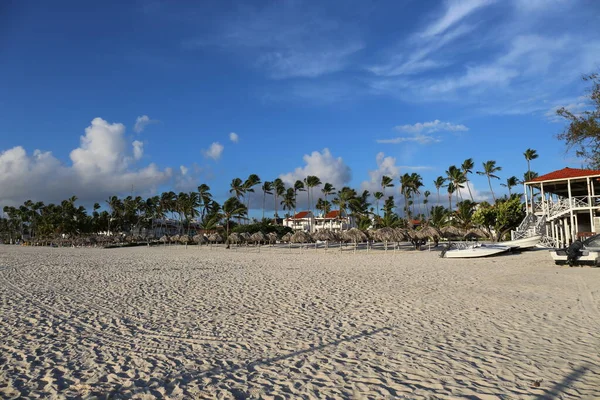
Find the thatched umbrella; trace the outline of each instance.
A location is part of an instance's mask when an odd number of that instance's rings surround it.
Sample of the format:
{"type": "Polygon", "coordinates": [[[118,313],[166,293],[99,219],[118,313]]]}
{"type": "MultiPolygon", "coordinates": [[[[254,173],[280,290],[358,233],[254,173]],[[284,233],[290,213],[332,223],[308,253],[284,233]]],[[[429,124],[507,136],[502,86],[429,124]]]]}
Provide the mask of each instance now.
{"type": "Polygon", "coordinates": [[[310,234],[306,232],[299,230],[292,234],[290,238],[290,251],[291,249],[291,243],[303,243],[301,244],[307,243],[311,243],[313,240],[310,234]]]}
{"type": "Polygon", "coordinates": [[[213,243],[220,243],[224,240],[223,239],[218,233],[214,233],[209,236],[208,239],[212,246],[213,243]]]}
{"type": "Polygon", "coordinates": [[[237,244],[239,247],[239,244],[242,240],[239,234],[235,232],[229,234],[228,239],[227,239],[230,244],[237,244]]]}
{"type": "MultiPolygon", "coordinates": [[[[325,241],[325,249],[328,249],[328,242],[330,241],[334,241],[338,239],[338,235],[334,232],[328,229],[322,229],[315,232],[312,236],[316,243],[317,240],[321,241],[325,241]]],[[[317,247],[315,242],[315,244],[315,250],[317,247]]]]}
{"type": "Polygon", "coordinates": [[[278,236],[277,238],[277,233],[273,232],[271,232],[266,235],[267,237],[267,239],[270,245],[272,245],[275,243],[276,243],[278,236]]]}
{"type": "Polygon", "coordinates": [[[206,236],[198,234],[197,234],[192,237],[193,242],[194,242],[199,245],[202,243],[207,241],[206,236]]]}
{"type": "Polygon", "coordinates": [[[367,237],[365,233],[360,230],[356,228],[351,228],[350,230],[343,232],[343,236],[348,240],[353,242],[354,244],[354,251],[355,253],[358,243],[358,242],[362,242],[367,240],[367,237]]]}
{"type": "Polygon", "coordinates": [[[250,234],[246,232],[242,232],[241,234],[240,232],[240,243],[245,242],[243,243],[247,243],[251,241],[251,236],[250,234]]]}
{"type": "Polygon", "coordinates": [[[465,235],[465,239],[475,239],[488,238],[488,236],[486,232],[479,228],[473,228],[468,231],[465,235]]]}
{"type": "Polygon", "coordinates": [[[291,241],[292,233],[288,232],[281,237],[281,241],[286,243],[291,241]]]}
{"type": "Polygon", "coordinates": [[[462,237],[464,236],[466,232],[462,229],[454,226],[446,226],[440,229],[442,236],[442,237],[449,238],[453,238],[462,237]]]}
{"type": "Polygon", "coordinates": [[[190,241],[191,243],[191,238],[187,235],[181,235],[179,239],[179,243],[187,245],[190,241]]]}
{"type": "Polygon", "coordinates": [[[438,243],[441,236],[441,235],[440,231],[436,228],[432,226],[424,226],[424,227],[416,232],[416,234],[418,238],[422,243],[431,239],[434,241],[436,247],[438,243]]]}
{"type": "Polygon", "coordinates": [[[375,231],[374,236],[376,240],[385,242],[384,243],[384,247],[386,252],[387,250],[389,241],[393,241],[396,239],[397,235],[396,231],[392,228],[388,227],[384,227],[379,229],[375,231]]]}
{"type": "Polygon", "coordinates": [[[264,234],[262,232],[258,231],[250,236],[250,241],[259,245],[266,240],[266,238],[264,234]]]}

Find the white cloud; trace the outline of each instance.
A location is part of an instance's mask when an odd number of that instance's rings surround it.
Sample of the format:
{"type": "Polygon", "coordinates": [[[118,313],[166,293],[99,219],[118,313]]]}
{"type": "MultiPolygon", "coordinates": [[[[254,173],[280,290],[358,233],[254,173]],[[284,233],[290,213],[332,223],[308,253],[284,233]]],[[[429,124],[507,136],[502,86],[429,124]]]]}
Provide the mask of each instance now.
{"type": "Polygon", "coordinates": [[[239,137],[237,133],[233,132],[232,131],[229,135],[229,137],[230,141],[234,143],[238,143],[239,141],[239,137]]]}
{"type": "Polygon", "coordinates": [[[133,149],[133,156],[135,160],[138,160],[142,158],[144,150],[143,146],[144,146],[142,142],[136,140],[132,143],[133,149]]]}
{"type": "Polygon", "coordinates": [[[307,77],[312,78],[341,70],[348,64],[351,56],[365,47],[361,41],[340,46],[324,47],[316,52],[315,49],[304,49],[300,50],[292,49],[269,52],[261,56],[258,61],[258,65],[264,66],[269,70],[272,77],[276,79],[281,79],[295,77],[307,77]]]}
{"type": "Polygon", "coordinates": [[[150,124],[152,124],[157,122],[159,122],[155,120],[151,120],[147,115],[143,115],[136,118],[136,121],[133,129],[135,133],[140,133],[150,124]]]}
{"type": "Polygon", "coordinates": [[[181,175],[186,175],[188,171],[188,168],[182,165],[181,164],[180,169],[181,175]]]}
{"type": "Polygon", "coordinates": [[[255,7],[248,5],[240,12],[234,12],[216,21],[216,31],[199,39],[185,41],[184,47],[192,49],[197,47],[218,46],[224,49],[234,51],[238,57],[251,59],[249,63],[265,71],[271,78],[278,79],[297,77],[313,78],[341,70],[350,64],[354,55],[366,46],[359,37],[354,24],[345,25],[339,20],[326,15],[321,8],[294,1],[285,2],[273,2],[265,6],[255,7]]]}
{"type": "Polygon", "coordinates": [[[425,135],[418,133],[411,136],[397,137],[389,139],[377,139],[376,142],[382,144],[398,144],[408,142],[414,142],[422,145],[440,142],[441,140],[440,138],[428,135],[425,135]]]}
{"type": "Polygon", "coordinates": [[[438,35],[444,32],[471,14],[479,9],[492,4],[495,3],[495,0],[447,0],[445,13],[438,19],[429,25],[421,34],[422,37],[430,37],[438,35]]]}
{"type": "Polygon", "coordinates": [[[49,202],[62,200],[68,196],[75,195],[82,201],[101,201],[110,195],[130,192],[133,185],[137,193],[150,193],[171,177],[172,171],[168,168],[160,171],[154,164],[139,168],[133,167],[136,160],[136,145],[140,156],[142,147],[133,143],[130,151],[124,136],[125,127],[117,122],[112,124],[100,118],[95,118],[80,139],[80,146],[69,153],[72,165],[66,165],[47,151],[36,150],[29,155],[23,147],[17,146],[0,152],[0,203],[5,204],[19,203],[27,199],[49,202]]]}
{"type": "Polygon", "coordinates": [[[416,123],[412,125],[401,125],[394,127],[394,130],[408,134],[411,136],[400,136],[389,139],[380,139],[376,140],[377,143],[386,144],[398,144],[408,142],[414,142],[422,145],[440,142],[442,138],[429,135],[432,133],[440,131],[458,132],[469,131],[467,126],[460,124],[455,124],[448,122],[443,122],[437,119],[433,121],[421,123],[416,123]]]}
{"type": "Polygon", "coordinates": [[[554,122],[566,122],[566,120],[558,115],[557,114],[557,110],[563,107],[575,115],[581,115],[585,111],[590,110],[590,105],[586,102],[584,97],[580,97],[565,105],[556,105],[550,109],[544,114],[549,121],[554,122]]]}
{"type": "MultiPolygon", "coordinates": [[[[341,157],[334,158],[329,149],[325,148],[320,152],[315,150],[310,154],[304,154],[303,159],[305,165],[301,167],[297,167],[294,171],[282,174],[278,177],[290,188],[298,180],[303,180],[310,175],[319,177],[322,183],[330,183],[338,190],[344,186],[348,185],[351,179],[351,170],[349,166],[345,164],[341,157]]],[[[306,207],[305,196],[298,196],[299,206],[306,207]]]]}
{"type": "Polygon", "coordinates": [[[416,123],[412,125],[401,125],[394,127],[394,129],[401,132],[414,133],[431,133],[439,131],[449,131],[453,132],[464,131],[470,130],[465,125],[459,124],[455,124],[448,122],[443,122],[437,119],[429,122],[420,123],[416,123]]]}
{"type": "Polygon", "coordinates": [[[523,12],[540,11],[556,11],[556,8],[559,7],[573,5],[577,1],[569,0],[514,0],[515,7],[523,12]]]}
{"type": "Polygon", "coordinates": [[[208,149],[204,150],[202,150],[203,155],[208,158],[211,158],[215,160],[218,160],[221,156],[224,149],[224,146],[222,145],[218,142],[213,142],[208,149]]]}

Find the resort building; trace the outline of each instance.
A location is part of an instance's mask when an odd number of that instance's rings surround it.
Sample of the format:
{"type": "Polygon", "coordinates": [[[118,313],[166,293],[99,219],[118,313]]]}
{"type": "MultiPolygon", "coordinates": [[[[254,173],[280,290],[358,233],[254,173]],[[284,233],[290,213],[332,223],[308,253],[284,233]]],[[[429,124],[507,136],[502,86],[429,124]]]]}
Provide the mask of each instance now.
{"type": "Polygon", "coordinates": [[[324,229],[335,231],[342,231],[347,230],[356,226],[354,218],[348,215],[345,211],[333,210],[324,215],[314,216],[311,211],[303,211],[298,213],[292,217],[284,219],[283,225],[291,228],[294,230],[302,230],[311,233],[324,229]]]}
{"type": "Polygon", "coordinates": [[[517,230],[512,232],[512,238],[516,239],[536,235],[543,235],[542,243],[551,247],[565,247],[572,243],[576,240],[591,236],[600,231],[600,171],[583,169],[565,168],[538,177],[524,183],[526,211],[526,217],[517,230]]]}
{"type": "Polygon", "coordinates": [[[348,230],[356,226],[355,222],[353,217],[347,215],[346,211],[334,210],[322,216],[315,218],[315,227],[314,231],[325,229],[333,231],[341,231],[348,230]]]}
{"type": "Polygon", "coordinates": [[[294,230],[301,230],[307,232],[313,232],[312,228],[315,224],[315,220],[314,216],[311,211],[302,211],[291,217],[283,219],[283,225],[289,227],[294,230]]]}

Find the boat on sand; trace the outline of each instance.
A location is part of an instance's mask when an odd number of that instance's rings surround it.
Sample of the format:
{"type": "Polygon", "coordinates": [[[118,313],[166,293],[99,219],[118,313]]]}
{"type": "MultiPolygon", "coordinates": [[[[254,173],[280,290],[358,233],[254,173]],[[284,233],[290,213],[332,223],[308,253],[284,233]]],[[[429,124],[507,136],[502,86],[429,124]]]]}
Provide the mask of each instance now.
{"type": "Polygon", "coordinates": [[[496,244],[486,244],[476,243],[464,244],[450,243],[446,249],[442,251],[440,257],[447,258],[475,258],[492,256],[511,251],[513,248],[507,246],[496,244]]]}

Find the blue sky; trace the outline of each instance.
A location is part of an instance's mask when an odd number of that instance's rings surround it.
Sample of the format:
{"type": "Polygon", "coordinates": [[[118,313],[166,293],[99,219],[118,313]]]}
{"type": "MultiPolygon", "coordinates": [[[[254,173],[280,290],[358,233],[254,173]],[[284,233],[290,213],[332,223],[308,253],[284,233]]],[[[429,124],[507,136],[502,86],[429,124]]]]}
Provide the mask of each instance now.
{"type": "MultiPolygon", "coordinates": [[[[567,106],[576,112],[585,108],[583,74],[600,70],[600,2],[593,0],[536,0],[344,1],[316,2],[298,1],[141,1],[133,2],[29,1],[9,2],[0,7],[0,204],[19,202],[27,198],[56,201],[76,194],[85,205],[116,193],[150,195],[165,190],[191,190],[206,182],[218,200],[226,200],[231,179],[257,173],[264,181],[280,177],[289,182],[313,174],[339,188],[345,184],[360,189],[375,189],[382,174],[420,173],[427,189],[435,192],[432,181],[449,167],[471,157],[480,171],[482,162],[496,159],[502,181],[513,175],[522,177],[527,168],[522,152],[531,146],[541,156],[531,164],[538,173],[582,165],[555,137],[565,125],[553,115],[557,106],[567,106]]],[[[486,178],[471,175],[477,199],[491,198],[486,178]]],[[[494,181],[495,193],[506,192],[494,181]]]]}

